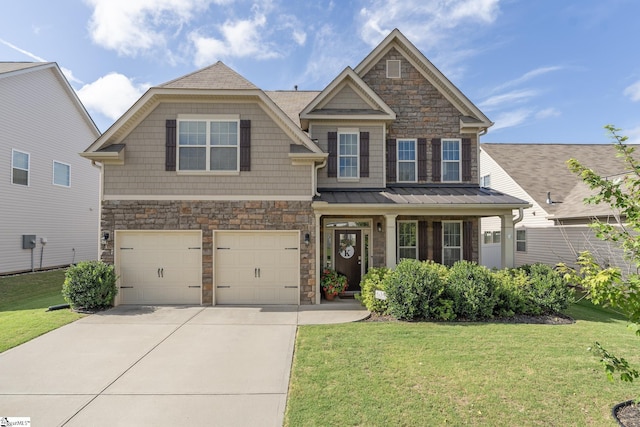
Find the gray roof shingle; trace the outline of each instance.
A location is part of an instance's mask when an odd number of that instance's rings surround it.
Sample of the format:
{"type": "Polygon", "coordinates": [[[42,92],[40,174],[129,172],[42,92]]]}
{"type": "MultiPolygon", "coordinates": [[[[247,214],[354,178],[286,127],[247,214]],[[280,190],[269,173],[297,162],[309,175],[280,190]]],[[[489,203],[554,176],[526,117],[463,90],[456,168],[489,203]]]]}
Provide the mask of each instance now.
{"type": "Polygon", "coordinates": [[[258,89],[257,87],[220,61],[214,64],[186,75],[157,86],[163,88],[198,89],[244,90],[249,89],[258,89]]]}

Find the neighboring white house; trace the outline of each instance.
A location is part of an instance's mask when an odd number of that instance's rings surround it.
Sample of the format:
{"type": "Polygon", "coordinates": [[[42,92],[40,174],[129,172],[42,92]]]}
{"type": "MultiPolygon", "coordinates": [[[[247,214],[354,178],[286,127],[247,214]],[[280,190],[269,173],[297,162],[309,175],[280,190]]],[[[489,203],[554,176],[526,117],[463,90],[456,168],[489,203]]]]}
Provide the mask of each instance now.
{"type": "Polygon", "coordinates": [[[99,170],[78,155],[101,134],[56,63],[0,63],[0,274],[36,270],[68,265],[83,260],[98,259],[99,170]]]}
{"type": "MultiPolygon", "coordinates": [[[[583,200],[590,195],[590,191],[577,176],[570,172],[566,163],[572,157],[602,176],[615,176],[624,172],[624,165],[617,156],[613,144],[512,144],[482,143],[480,147],[480,175],[481,185],[506,193],[530,202],[532,207],[525,210],[521,221],[515,223],[515,266],[540,262],[551,265],[563,262],[573,266],[579,251],[590,250],[602,262],[628,268],[622,257],[621,251],[596,238],[588,225],[595,217],[605,221],[613,221],[613,212],[605,205],[585,205],[583,200]]],[[[500,218],[482,218],[481,223],[481,264],[490,267],[497,267],[500,263],[500,218]]]]}

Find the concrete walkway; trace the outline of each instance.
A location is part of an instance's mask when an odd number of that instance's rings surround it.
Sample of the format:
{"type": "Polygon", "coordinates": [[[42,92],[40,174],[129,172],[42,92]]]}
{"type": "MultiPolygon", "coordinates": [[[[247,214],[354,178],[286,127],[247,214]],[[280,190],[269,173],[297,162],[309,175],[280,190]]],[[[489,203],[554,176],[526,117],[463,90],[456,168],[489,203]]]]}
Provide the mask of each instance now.
{"type": "Polygon", "coordinates": [[[213,307],[122,306],[89,316],[0,354],[0,417],[30,417],[33,426],[140,426],[163,425],[218,426],[282,426],[297,325],[353,322],[366,318],[369,314],[356,301],[315,306],[213,307]]]}

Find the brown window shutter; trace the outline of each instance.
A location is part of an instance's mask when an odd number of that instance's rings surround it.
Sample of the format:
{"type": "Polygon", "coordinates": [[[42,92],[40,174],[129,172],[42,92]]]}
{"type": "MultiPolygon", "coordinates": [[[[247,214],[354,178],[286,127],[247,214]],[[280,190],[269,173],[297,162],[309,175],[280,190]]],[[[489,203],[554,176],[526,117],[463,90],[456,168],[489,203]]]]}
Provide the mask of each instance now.
{"type": "Polygon", "coordinates": [[[392,183],[396,183],[396,160],[397,156],[396,149],[396,139],[387,139],[387,147],[386,160],[387,158],[386,167],[386,176],[387,182],[392,183]]]}
{"type": "Polygon", "coordinates": [[[337,177],[337,132],[328,132],[328,158],[327,171],[328,177],[337,177]]]}
{"type": "Polygon", "coordinates": [[[442,222],[433,222],[433,261],[442,264],[442,222]]]}
{"type": "Polygon", "coordinates": [[[369,132],[360,132],[360,177],[369,177],[369,132]]]}
{"type": "Polygon", "coordinates": [[[473,261],[473,238],[472,240],[473,234],[473,223],[470,221],[463,221],[463,259],[469,261],[473,261]]]}
{"type": "Polygon", "coordinates": [[[462,149],[461,153],[462,165],[462,181],[468,182],[472,180],[471,173],[471,140],[468,138],[462,138],[462,149]]]}
{"type": "Polygon", "coordinates": [[[418,260],[424,261],[428,259],[428,221],[418,221],[418,242],[419,246],[418,251],[418,260]]]}
{"type": "Polygon", "coordinates": [[[166,120],[166,140],[165,147],[166,151],[165,158],[165,171],[176,171],[176,135],[177,137],[176,130],[177,124],[175,119],[166,120]]]}
{"type": "Polygon", "coordinates": [[[427,138],[418,138],[417,143],[418,143],[417,150],[418,172],[418,181],[423,182],[428,181],[427,164],[427,138]]]}
{"type": "Polygon", "coordinates": [[[435,138],[431,140],[432,148],[432,182],[441,182],[441,138],[435,138]]]}
{"type": "Polygon", "coordinates": [[[240,171],[251,171],[251,120],[240,120],[240,171]]]}

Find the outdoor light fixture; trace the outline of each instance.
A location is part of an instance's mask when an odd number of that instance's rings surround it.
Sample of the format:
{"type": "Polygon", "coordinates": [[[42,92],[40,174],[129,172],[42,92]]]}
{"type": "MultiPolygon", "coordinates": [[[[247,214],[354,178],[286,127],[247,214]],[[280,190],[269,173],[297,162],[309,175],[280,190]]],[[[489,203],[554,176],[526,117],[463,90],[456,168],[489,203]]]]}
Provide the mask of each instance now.
{"type": "Polygon", "coordinates": [[[379,221],[377,224],[377,230],[378,232],[382,232],[382,225],[379,221]]]}
{"type": "Polygon", "coordinates": [[[304,241],[305,245],[309,245],[310,241],[310,234],[308,233],[306,233],[304,237],[304,241]]]}
{"type": "Polygon", "coordinates": [[[108,241],[110,236],[109,232],[103,232],[102,236],[102,240],[106,242],[107,241],[108,241]]]}

